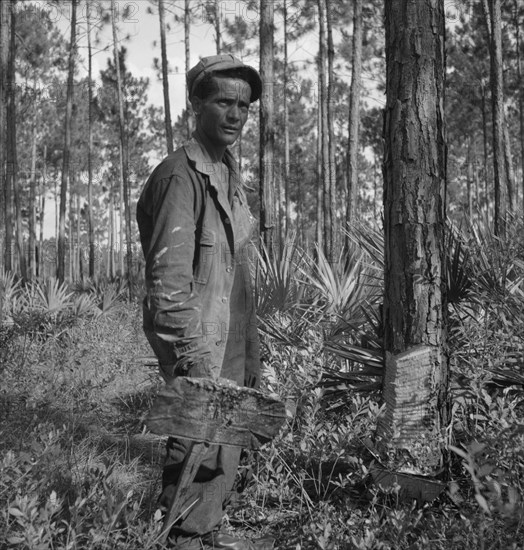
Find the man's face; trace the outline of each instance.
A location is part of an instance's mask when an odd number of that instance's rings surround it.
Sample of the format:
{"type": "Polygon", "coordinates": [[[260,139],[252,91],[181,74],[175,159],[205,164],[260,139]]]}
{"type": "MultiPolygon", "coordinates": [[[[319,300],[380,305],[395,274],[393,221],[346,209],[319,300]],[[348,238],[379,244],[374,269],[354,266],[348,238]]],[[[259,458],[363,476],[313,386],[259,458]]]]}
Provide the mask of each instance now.
{"type": "Polygon", "coordinates": [[[247,120],[251,93],[250,85],[242,79],[227,77],[214,77],[215,90],[204,99],[194,97],[193,102],[194,108],[198,115],[197,120],[197,127],[209,140],[212,144],[219,147],[232,145],[239,136],[244,125],[247,120]]]}

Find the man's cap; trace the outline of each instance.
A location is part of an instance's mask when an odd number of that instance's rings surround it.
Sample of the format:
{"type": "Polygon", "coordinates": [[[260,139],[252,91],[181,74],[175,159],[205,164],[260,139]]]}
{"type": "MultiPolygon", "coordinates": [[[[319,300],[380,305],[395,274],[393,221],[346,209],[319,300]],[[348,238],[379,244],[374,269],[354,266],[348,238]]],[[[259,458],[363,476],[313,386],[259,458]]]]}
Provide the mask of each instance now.
{"type": "Polygon", "coordinates": [[[260,98],[262,90],[262,82],[258,71],[252,67],[245,64],[242,61],[230,54],[222,54],[202,58],[195,66],[187,72],[186,79],[189,98],[193,97],[193,93],[197,86],[207,74],[231,70],[239,70],[243,75],[246,81],[250,84],[251,90],[250,103],[255,102],[260,98]]]}

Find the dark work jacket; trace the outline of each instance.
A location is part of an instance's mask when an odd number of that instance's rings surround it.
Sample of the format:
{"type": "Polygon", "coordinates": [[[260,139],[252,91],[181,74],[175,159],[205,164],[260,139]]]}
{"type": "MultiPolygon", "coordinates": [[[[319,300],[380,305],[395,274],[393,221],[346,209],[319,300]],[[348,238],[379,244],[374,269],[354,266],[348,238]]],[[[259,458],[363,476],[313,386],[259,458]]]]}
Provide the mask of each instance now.
{"type": "Polygon", "coordinates": [[[203,363],[211,366],[213,377],[221,376],[234,380],[241,385],[258,386],[260,374],[259,344],[250,269],[254,251],[251,241],[255,220],[249,210],[237,166],[230,152],[226,151],[224,161],[229,169],[229,183],[224,164],[211,161],[203,145],[194,139],[164,159],[149,177],[137,205],[137,218],[146,265],[146,296],[144,300],[144,331],[159,361],[161,373],[167,381],[175,376],[188,373],[192,367],[203,363]]]}

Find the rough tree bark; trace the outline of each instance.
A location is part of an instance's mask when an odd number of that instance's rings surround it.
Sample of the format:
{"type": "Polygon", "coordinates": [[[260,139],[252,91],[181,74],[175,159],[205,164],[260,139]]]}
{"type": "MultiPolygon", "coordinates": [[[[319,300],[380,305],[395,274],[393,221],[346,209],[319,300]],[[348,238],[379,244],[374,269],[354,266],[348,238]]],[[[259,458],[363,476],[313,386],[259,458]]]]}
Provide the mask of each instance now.
{"type": "Polygon", "coordinates": [[[385,452],[387,465],[396,470],[433,476],[439,469],[442,461],[441,447],[447,422],[447,382],[448,368],[446,356],[444,278],[443,274],[446,159],[444,115],[444,0],[417,2],[410,0],[385,0],[387,87],[387,101],[384,123],[384,142],[385,291],[384,314],[386,365],[383,393],[386,413],[378,420],[377,443],[385,452]]]}
{"type": "Polygon", "coordinates": [[[260,200],[260,233],[266,246],[271,249],[272,244],[274,220],[274,99],[273,95],[274,85],[274,69],[273,65],[274,53],[274,30],[273,26],[274,16],[274,5],[272,0],[261,0],[260,9],[260,74],[263,84],[262,94],[260,100],[260,188],[259,192],[260,200]]]}

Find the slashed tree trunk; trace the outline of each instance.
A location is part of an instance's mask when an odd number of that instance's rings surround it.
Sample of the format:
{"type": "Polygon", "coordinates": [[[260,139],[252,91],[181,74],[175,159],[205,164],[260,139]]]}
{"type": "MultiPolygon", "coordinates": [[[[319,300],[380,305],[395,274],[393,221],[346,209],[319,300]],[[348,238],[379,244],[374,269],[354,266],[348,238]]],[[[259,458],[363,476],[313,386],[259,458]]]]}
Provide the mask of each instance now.
{"type": "Polygon", "coordinates": [[[377,430],[378,447],[383,450],[386,464],[395,471],[434,475],[442,465],[441,445],[447,424],[447,384],[448,370],[445,335],[445,283],[443,274],[446,159],[444,116],[444,0],[429,0],[422,2],[407,0],[385,0],[387,93],[384,127],[385,301],[384,313],[386,364],[383,392],[385,411],[379,420],[377,430]]]}
{"type": "Polygon", "coordinates": [[[260,76],[264,84],[260,101],[260,189],[259,193],[260,199],[260,233],[266,246],[271,249],[273,237],[274,217],[274,101],[273,93],[274,75],[274,30],[273,26],[274,16],[274,5],[272,0],[261,0],[260,9],[260,76]]]}
{"type": "Polygon", "coordinates": [[[65,280],[66,231],[66,222],[67,194],[70,183],[70,169],[72,122],[73,110],[74,78],[76,50],[76,22],[77,0],[72,0],[71,9],[71,18],[70,41],[68,64],[68,71],[66,101],[66,110],[64,126],[64,140],[62,164],[62,173],[60,191],[59,224],[58,239],[57,268],[57,278],[61,283],[65,280]]]}
{"type": "Polygon", "coordinates": [[[346,217],[346,221],[348,225],[356,220],[357,210],[358,184],[358,157],[359,135],[359,121],[360,115],[359,108],[362,77],[362,35],[363,31],[362,12],[362,0],[356,0],[354,4],[352,48],[352,73],[350,89],[348,142],[347,163],[348,185],[348,195],[346,217]]]}
{"type": "Polygon", "coordinates": [[[160,28],[161,56],[162,74],[164,109],[164,120],[166,133],[167,149],[168,154],[173,153],[173,129],[171,119],[168,72],[168,67],[166,41],[165,10],[164,0],[159,0],[158,8],[159,12],[160,28]]]}

